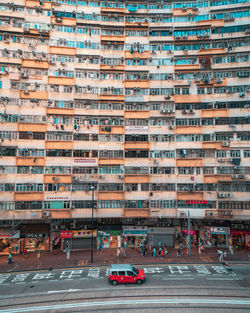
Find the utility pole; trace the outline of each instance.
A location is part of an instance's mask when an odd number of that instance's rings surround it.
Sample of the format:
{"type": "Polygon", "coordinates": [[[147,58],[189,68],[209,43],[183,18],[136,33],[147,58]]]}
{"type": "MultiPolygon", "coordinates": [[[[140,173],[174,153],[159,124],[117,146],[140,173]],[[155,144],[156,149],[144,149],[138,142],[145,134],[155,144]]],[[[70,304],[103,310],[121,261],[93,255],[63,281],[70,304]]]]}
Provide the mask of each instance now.
{"type": "Polygon", "coordinates": [[[189,252],[189,256],[191,256],[191,232],[190,217],[190,213],[188,210],[188,242],[189,252]]]}
{"type": "Polygon", "coordinates": [[[93,263],[94,262],[93,257],[94,241],[93,234],[94,228],[93,230],[94,226],[94,211],[93,213],[94,209],[94,191],[95,187],[94,186],[90,186],[90,190],[92,191],[92,199],[91,206],[92,212],[91,223],[92,227],[90,228],[92,228],[91,233],[91,263],[93,263]]]}

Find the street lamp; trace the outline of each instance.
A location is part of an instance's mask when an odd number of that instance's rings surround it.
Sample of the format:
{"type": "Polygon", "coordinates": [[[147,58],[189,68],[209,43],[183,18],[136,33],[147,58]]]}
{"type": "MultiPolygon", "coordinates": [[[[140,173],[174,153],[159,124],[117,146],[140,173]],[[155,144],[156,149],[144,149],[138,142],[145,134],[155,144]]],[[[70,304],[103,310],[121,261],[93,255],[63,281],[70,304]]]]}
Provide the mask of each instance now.
{"type": "Polygon", "coordinates": [[[94,186],[90,186],[89,188],[92,192],[92,200],[91,205],[92,213],[91,222],[92,226],[91,237],[91,263],[95,262],[93,260],[93,256],[94,240],[93,236],[94,220],[94,193],[95,188],[94,186]]]}

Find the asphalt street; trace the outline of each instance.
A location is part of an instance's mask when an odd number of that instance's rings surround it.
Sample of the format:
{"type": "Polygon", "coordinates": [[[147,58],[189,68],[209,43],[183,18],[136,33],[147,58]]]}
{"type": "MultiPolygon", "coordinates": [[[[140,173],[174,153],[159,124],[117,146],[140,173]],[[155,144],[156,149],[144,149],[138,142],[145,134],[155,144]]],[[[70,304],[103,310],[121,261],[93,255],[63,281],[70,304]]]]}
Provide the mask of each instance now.
{"type": "Polygon", "coordinates": [[[221,265],[216,264],[212,265],[173,265],[160,266],[150,265],[141,267],[146,272],[147,280],[143,285],[124,285],[112,286],[108,281],[106,267],[77,268],[43,271],[8,273],[0,275],[0,313],[41,312],[140,312],[184,312],[221,313],[250,312],[250,274],[248,265],[235,265],[228,269],[221,265]]]}

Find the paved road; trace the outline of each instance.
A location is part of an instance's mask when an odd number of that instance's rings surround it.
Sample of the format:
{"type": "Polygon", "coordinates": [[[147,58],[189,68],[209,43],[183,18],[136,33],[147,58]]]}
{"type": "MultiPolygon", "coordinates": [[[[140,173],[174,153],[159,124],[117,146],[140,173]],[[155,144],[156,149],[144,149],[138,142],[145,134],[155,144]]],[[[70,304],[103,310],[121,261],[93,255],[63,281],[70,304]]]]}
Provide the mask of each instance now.
{"type": "Polygon", "coordinates": [[[103,267],[58,270],[0,274],[0,313],[41,312],[121,312],[167,312],[184,312],[221,313],[250,312],[250,280],[249,265],[236,265],[228,269],[221,265],[202,265],[164,265],[160,267],[152,266],[143,266],[147,279],[146,283],[142,285],[123,285],[113,286],[108,283],[106,274],[107,268],[103,267]]]}

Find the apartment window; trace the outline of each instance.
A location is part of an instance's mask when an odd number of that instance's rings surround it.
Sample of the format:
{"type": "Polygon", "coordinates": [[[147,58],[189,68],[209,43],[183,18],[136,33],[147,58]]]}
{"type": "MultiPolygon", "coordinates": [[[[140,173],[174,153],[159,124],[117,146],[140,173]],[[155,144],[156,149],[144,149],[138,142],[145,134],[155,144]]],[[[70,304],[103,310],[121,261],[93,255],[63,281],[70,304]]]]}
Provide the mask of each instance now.
{"type": "Polygon", "coordinates": [[[124,201],[122,200],[99,200],[98,203],[98,207],[101,208],[123,208],[124,205],[123,204],[124,201]]]}
{"type": "Polygon", "coordinates": [[[244,157],[249,158],[250,156],[250,150],[244,150],[244,157]]]}
{"type": "Polygon", "coordinates": [[[42,201],[18,201],[20,202],[15,202],[15,209],[18,210],[41,210],[43,208],[42,203],[42,201]]]}
{"type": "Polygon", "coordinates": [[[60,150],[46,150],[46,156],[49,157],[72,157],[72,150],[62,150],[58,149],[60,150]]]}
{"type": "Polygon", "coordinates": [[[215,168],[213,167],[204,167],[203,170],[203,174],[206,175],[211,175],[215,174],[215,168]]]}
{"type": "Polygon", "coordinates": [[[217,150],[216,153],[216,157],[219,158],[226,158],[227,156],[227,151],[225,150],[217,150]]]}
{"type": "Polygon", "coordinates": [[[0,211],[5,211],[14,210],[15,208],[15,203],[13,202],[5,201],[1,201],[0,204],[0,211]]]}
{"type": "Polygon", "coordinates": [[[189,94],[189,88],[182,88],[182,94],[184,95],[185,94],[189,94]]]}
{"type": "Polygon", "coordinates": [[[12,184],[8,183],[10,184],[0,184],[0,192],[7,192],[14,191],[14,186],[16,185],[12,184]]]}
{"type": "Polygon", "coordinates": [[[100,167],[99,168],[99,174],[122,174],[123,172],[123,168],[119,166],[102,166],[100,167]]]}
{"type": "Polygon", "coordinates": [[[44,204],[44,209],[69,209],[70,207],[70,201],[45,201],[44,204]]]}
{"type": "Polygon", "coordinates": [[[150,208],[157,208],[161,209],[162,207],[162,209],[167,208],[176,208],[176,200],[150,200],[150,208]]]}
{"type": "Polygon", "coordinates": [[[106,183],[106,184],[103,183],[99,183],[99,191],[123,191],[123,184],[106,183]]]}
{"type": "Polygon", "coordinates": [[[18,184],[20,183],[16,184],[16,191],[19,192],[34,192],[43,191],[43,184],[34,184],[36,183],[29,184],[23,183],[25,184],[18,184]]]}
{"type": "Polygon", "coordinates": [[[72,169],[72,173],[75,174],[97,174],[98,172],[98,167],[93,167],[95,166],[88,167],[80,166],[78,167],[73,167],[72,169]]]}
{"type": "Polygon", "coordinates": [[[241,150],[231,150],[230,153],[230,157],[235,158],[240,158],[241,156],[241,150]]]}

